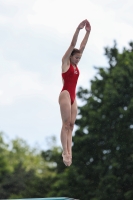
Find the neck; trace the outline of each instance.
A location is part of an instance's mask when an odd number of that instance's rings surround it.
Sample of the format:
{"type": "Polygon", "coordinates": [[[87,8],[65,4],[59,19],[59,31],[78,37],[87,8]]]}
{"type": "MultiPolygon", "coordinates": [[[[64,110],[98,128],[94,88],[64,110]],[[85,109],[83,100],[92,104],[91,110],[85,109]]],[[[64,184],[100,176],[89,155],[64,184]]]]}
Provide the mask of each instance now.
{"type": "Polygon", "coordinates": [[[70,64],[75,67],[77,65],[71,62],[70,64]]]}

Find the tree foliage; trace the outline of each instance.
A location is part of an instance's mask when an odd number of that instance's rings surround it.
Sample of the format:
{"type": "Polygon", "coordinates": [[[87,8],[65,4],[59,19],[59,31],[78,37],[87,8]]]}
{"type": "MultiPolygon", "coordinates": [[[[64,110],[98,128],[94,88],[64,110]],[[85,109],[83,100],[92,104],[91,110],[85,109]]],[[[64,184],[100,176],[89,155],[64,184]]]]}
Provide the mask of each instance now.
{"type": "Polygon", "coordinates": [[[23,139],[17,138],[6,143],[4,139],[6,137],[5,136],[2,132],[0,135],[0,153],[1,151],[0,158],[0,197],[1,199],[18,198],[31,198],[42,197],[47,196],[47,194],[51,186],[54,174],[54,172],[49,170],[49,163],[43,158],[41,154],[41,150],[35,148],[31,148],[23,139]]]}
{"type": "Polygon", "coordinates": [[[105,49],[105,55],[108,61],[108,67],[96,67],[97,73],[91,82],[91,89],[88,89],[80,87],[77,94],[79,99],[83,102],[83,105],[78,108],[79,110],[78,117],[76,121],[77,129],[73,138],[73,163],[69,168],[65,167],[62,161],[61,153],[61,149],[55,146],[47,151],[36,151],[36,149],[31,149],[24,140],[18,139],[14,140],[9,144],[5,143],[1,134],[0,139],[0,198],[30,198],[67,196],[76,198],[82,200],[133,200],[133,42],[130,42],[128,48],[125,48],[120,52],[115,41],[113,48],[107,47],[105,49]]]}
{"type": "Polygon", "coordinates": [[[77,129],[73,138],[74,145],[73,146],[73,163],[71,167],[58,174],[58,178],[53,185],[53,194],[60,195],[64,195],[86,200],[129,200],[133,199],[133,43],[130,41],[128,49],[124,48],[121,53],[118,49],[115,41],[113,48],[105,47],[105,55],[108,60],[108,67],[97,67],[97,74],[91,82],[91,90],[79,88],[78,93],[78,97],[83,101],[83,105],[79,107],[79,112],[77,122],[76,120],[77,129]]]}
{"type": "Polygon", "coordinates": [[[122,54],[118,50],[115,42],[113,48],[105,48],[105,54],[108,60],[109,65],[108,68],[98,68],[98,75],[91,82],[91,89],[87,94],[85,89],[80,88],[78,95],[85,101],[85,105],[79,108],[79,114],[80,118],[76,122],[78,129],[75,134],[73,152],[74,150],[74,164],[78,173],[82,177],[76,183],[83,182],[83,189],[80,196],[84,199],[94,199],[101,200],[112,199],[116,200],[133,199],[133,133],[133,77],[133,43],[130,43],[128,49],[123,49],[122,54]]]}

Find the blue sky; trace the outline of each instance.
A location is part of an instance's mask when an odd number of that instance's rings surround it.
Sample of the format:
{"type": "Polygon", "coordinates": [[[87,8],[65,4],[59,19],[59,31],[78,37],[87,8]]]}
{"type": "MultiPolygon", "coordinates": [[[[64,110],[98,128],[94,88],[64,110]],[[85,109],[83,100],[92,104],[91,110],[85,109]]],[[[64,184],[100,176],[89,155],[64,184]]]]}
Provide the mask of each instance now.
{"type": "MultiPolygon", "coordinates": [[[[92,29],[89,40],[79,65],[80,72],[80,76],[77,87],[81,86],[86,88],[90,87],[90,81],[97,74],[93,66],[107,66],[107,61],[104,55],[104,47],[113,45],[113,39],[117,41],[120,50],[130,42],[133,36],[133,25],[131,21],[133,18],[133,5],[131,0],[123,1],[125,0],[92,0],[72,0],[18,0],[0,0],[0,130],[7,134],[11,140],[16,137],[24,138],[31,146],[38,143],[42,149],[47,149],[47,138],[53,135],[57,137],[57,144],[60,145],[60,136],[61,122],[58,101],[58,96],[62,87],[61,74],[61,59],[68,47],[70,43],[75,30],[78,25],[82,20],[87,19],[91,22],[92,29]]],[[[86,30],[82,30],[80,34],[76,47],[78,48],[86,30]]]]}

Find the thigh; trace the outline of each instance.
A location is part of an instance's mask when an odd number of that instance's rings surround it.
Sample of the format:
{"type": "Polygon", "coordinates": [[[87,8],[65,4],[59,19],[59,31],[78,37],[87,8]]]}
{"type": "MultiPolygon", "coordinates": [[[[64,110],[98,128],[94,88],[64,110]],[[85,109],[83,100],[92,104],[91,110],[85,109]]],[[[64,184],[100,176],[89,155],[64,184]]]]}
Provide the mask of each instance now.
{"type": "Polygon", "coordinates": [[[71,116],[71,105],[70,96],[68,92],[69,91],[65,91],[65,90],[61,92],[59,98],[60,111],[61,111],[62,122],[66,123],[64,122],[70,122],[71,116]]]}
{"type": "Polygon", "coordinates": [[[77,114],[77,105],[76,98],[75,100],[71,107],[71,124],[73,125],[75,122],[77,114]]]}

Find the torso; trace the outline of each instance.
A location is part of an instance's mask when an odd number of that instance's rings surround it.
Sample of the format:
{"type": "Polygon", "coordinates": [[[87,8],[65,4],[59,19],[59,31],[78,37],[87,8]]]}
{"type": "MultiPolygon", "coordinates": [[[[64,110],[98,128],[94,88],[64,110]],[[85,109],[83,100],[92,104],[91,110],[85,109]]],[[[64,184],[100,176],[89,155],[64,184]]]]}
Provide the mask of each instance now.
{"type": "Polygon", "coordinates": [[[71,104],[74,102],[75,98],[75,93],[77,82],[79,75],[79,71],[77,66],[73,66],[71,63],[70,65],[62,70],[63,72],[62,71],[62,76],[64,83],[63,87],[61,91],[61,92],[65,90],[67,90],[69,92],[71,100],[71,104]]]}

